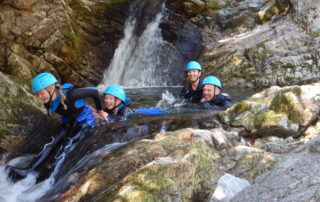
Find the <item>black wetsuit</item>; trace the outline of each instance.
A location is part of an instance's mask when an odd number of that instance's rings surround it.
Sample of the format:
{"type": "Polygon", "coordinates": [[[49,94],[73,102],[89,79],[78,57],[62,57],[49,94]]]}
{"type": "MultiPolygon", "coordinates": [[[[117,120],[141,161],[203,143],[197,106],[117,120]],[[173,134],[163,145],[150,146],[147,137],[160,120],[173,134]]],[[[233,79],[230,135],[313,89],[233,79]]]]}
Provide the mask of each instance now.
{"type": "Polygon", "coordinates": [[[117,110],[118,111],[114,112],[113,111],[106,108],[104,109],[103,110],[108,113],[108,120],[111,122],[119,121],[124,120],[128,117],[129,107],[129,103],[126,102],[125,104],[121,104],[117,110]]]}
{"type": "MultiPolygon", "coordinates": [[[[78,116],[79,116],[86,106],[82,99],[85,98],[92,98],[95,103],[97,111],[98,110],[102,110],[102,105],[99,97],[99,93],[98,90],[91,88],[73,88],[75,89],[71,89],[66,93],[66,97],[65,104],[67,105],[67,109],[64,109],[64,108],[61,102],[60,101],[55,111],[51,111],[51,113],[57,112],[55,113],[57,113],[63,117],[63,122],[73,121],[78,120],[76,121],[81,121],[78,116]]],[[[51,110],[50,105],[51,107],[54,101],[50,101],[52,102],[50,103],[45,104],[45,107],[49,110],[51,110]]]]}
{"type": "Polygon", "coordinates": [[[225,109],[231,106],[232,106],[232,104],[229,96],[224,95],[220,93],[219,95],[218,95],[213,99],[209,101],[204,102],[201,106],[202,109],[216,109],[218,107],[220,109],[225,109]]]}
{"type": "Polygon", "coordinates": [[[191,84],[184,86],[180,94],[180,97],[194,103],[198,103],[203,97],[203,86],[201,85],[202,83],[202,78],[200,78],[199,81],[199,83],[196,89],[194,91],[192,88],[191,84]]]}
{"type": "Polygon", "coordinates": [[[61,146],[58,152],[61,151],[67,153],[68,149],[66,149],[65,144],[69,137],[72,143],[79,142],[93,125],[94,123],[94,117],[91,110],[84,100],[83,98],[91,97],[94,101],[96,105],[97,110],[102,110],[102,105],[99,98],[99,94],[97,90],[92,88],[83,88],[73,89],[71,84],[66,84],[68,88],[63,85],[62,90],[66,97],[65,104],[67,105],[67,109],[64,109],[62,104],[60,101],[60,96],[57,90],[57,98],[44,106],[52,113],[59,113],[62,117],[62,123],[57,129],[52,137],[52,141],[44,146],[43,150],[38,154],[36,158],[31,165],[26,168],[21,169],[9,166],[7,167],[15,172],[10,172],[10,175],[17,179],[25,176],[32,171],[41,165],[52,151],[57,150],[61,144],[61,146]],[[16,175],[17,172],[18,178],[16,175]]]}

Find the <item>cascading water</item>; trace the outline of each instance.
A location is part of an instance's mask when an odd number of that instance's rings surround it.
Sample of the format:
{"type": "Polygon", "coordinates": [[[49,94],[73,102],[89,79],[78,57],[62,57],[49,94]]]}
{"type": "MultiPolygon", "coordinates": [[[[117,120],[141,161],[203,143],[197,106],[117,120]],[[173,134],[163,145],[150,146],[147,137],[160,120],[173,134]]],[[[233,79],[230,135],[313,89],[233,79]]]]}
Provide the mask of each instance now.
{"type": "Polygon", "coordinates": [[[106,85],[116,84],[128,87],[157,86],[166,86],[177,85],[182,77],[181,72],[174,70],[178,67],[180,67],[183,62],[179,56],[180,54],[172,44],[162,39],[161,31],[159,25],[164,16],[165,10],[164,5],[162,5],[160,11],[146,27],[144,31],[139,35],[136,29],[141,29],[136,14],[143,12],[143,3],[137,2],[132,5],[130,16],[126,22],[124,32],[124,37],[120,42],[117,49],[116,49],[112,60],[104,75],[103,84],[106,85]]]}

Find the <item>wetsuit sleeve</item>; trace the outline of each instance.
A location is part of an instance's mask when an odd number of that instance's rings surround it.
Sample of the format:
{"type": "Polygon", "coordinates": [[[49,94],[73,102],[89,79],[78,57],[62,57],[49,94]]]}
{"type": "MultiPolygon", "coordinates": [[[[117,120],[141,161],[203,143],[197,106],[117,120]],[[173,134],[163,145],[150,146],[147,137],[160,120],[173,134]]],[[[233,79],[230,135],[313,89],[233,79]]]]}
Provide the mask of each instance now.
{"type": "Polygon", "coordinates": [[[205,103],[201,104],[201,109],[210,110],[212,110],[216,108],[213,106],[208,102],[203,102],[205,103]]]}
{"type": "Polygon", "coordinates": [[[99,93],[98,90],[91,88],[76,88],[71,91],[68,97],[69,101],[72,102],[73,102],[79,99],[83,98],[87,98],[91,97],[94,101],[96,106],[96,109],[100,111],[101,109],[102,111],[102,105],[99,97],[99,93]]]}
{"type": "Polygon", "coordinates": [[[232,106],[232,104],[230,98],[228,96],[224,96],[223,100],[220,106],[224,108],[228,108],[228,107],[232,106]]]}

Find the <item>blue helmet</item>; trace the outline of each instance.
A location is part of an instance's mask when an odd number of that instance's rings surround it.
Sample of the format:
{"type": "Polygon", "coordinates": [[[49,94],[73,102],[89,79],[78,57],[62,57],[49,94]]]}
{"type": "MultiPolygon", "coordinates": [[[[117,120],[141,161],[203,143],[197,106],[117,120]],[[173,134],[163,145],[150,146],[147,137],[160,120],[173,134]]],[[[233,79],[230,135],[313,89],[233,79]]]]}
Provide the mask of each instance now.
{"type": "Polygon", "coordinates": [[[58,82],[58,81],[53,74],[46,72],[38,74],[33,80],[32,83],[32,89],[34,93],[35,93],[52,85],[58,82]]]}
{"type": "Polygon", "coordinates": [[[217,86],[220,88],[222,88],[221,82],[220,81],[217,77],[213,76],[207,76],[203,81],[202,85],[209,84],[217,86]]]}
{"type": "Polygon", "coordinates": [[[201,66],[198,62],[194,61],[190,61],[186,66],[185,72],[186,71],[187,73],[187,71],[195,69],[196,70],[202,71],[202,67],[201,66]]]}
{"type": "Polygon", "coordinates": [[[120,86],[116,85],[110,85],[112,86],[108,86],[106,90],[105,89],[104,94],[108,94],[113,96],[119,99],[124,102],[125,102],[126,98],[125,92],[124,91],[120,86]]]}

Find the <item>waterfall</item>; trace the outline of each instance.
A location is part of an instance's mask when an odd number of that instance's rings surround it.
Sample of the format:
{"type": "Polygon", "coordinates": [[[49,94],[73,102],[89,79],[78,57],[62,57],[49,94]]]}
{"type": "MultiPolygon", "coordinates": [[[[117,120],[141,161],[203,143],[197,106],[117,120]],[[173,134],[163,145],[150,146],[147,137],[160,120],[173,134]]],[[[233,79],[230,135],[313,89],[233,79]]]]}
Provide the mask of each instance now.
{"type": "Polygon", "coordinates": [[[176,49],[172,44],[162,39],[161,31],[159,25],[164,17],[165,9],[164,5],[161,6],[160,11],[144,28],[140,35],[134,30],[141,29],[140,23],[136,13],[141,13],[142,6],[138,4],[132,4],[130,15],[125,24],[124,33],[124,37],[120,42],[116,50],[109,66],[104,74],[103,84],[106,85],[116,84],[127,87],[159,86],[168,86],[176,84],[178,80],[182,78],[180,72],[174,70],[180,67],[182,62],[176,49]]]}

